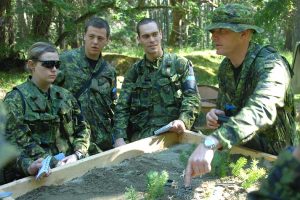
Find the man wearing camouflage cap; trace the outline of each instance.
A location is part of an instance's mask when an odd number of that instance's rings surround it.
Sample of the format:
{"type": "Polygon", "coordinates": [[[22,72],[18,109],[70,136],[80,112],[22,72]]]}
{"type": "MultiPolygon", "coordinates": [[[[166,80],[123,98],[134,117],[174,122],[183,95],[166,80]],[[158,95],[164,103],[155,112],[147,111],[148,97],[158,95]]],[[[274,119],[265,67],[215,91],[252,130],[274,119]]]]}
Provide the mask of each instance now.
{"type": "Polygon", "coordinates": [[[154,19],[146,18],[140,21],[137,25],[137,39],[143,48],[145,53],[144,58],[133,65],[126,73],[119,99],[116,107],[115,122],[113,130],[114,137],[116,137],[115,146],[120,146],[125,144],[123,137],[133,141],[147,137],[152,136],[155,130],[167,124],[171,124],[171,130],[179,133],[191,128],[199,111],[200,105],[200,99],[197,91],[196,82],[191,62],[182,57],[164,52],[161,45],[162,35],[157,22],[154,19]]]}
{"type": "Polygon", "coordinates": [[[220,88],[217,103],[217,109],[213,109],[206,114],[207,126],[214,130],[195,150],[190,157],[186,170],[185,183],[186,186],[190,185],[191,177],[207,173],[211,170],[211,163],[216,149],[230,149],[233,145],[242,144],[248,147],[261,151],[273,154],[278,154],[280,150],[288,146],[298,143],[300,137],[296,133],[294,120],[295,114],[293,98],[290,84],[291,74],[289,66],[277,52],[272,47],[268,46],[263,47],[250,41],[253,33],[261,33],[264,31],[255,25],[253,17],[254,13],[251,7],[238,4],[230,4],[220,7],[214,10],[212,16],[212,23],[205,28],[212,33],[212,40],[216,48],[217,54],[226,56],[219,67],[218,78],[220,88]],[[221,124],[218,122],[219,116],[227,114],[224,110],[231,107],[228,121],[221,124]]]}

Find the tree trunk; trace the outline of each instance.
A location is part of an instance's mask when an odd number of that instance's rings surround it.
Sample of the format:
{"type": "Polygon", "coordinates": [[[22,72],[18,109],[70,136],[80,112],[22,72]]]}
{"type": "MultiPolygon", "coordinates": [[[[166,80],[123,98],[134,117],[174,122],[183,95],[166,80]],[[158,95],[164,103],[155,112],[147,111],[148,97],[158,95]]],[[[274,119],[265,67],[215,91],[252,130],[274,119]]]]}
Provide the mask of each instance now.
{"type": "MultiPolygon", "coordinates": [[[[64,25],[63,16],[61,13],[58,13],[58,17],[57,28],[57,35],[60,36],[63,32],[64,25]]],[[[57,44],[60,48],[61,49],[65,49],[65,44],[64,40],[62,40],[57,44]]]]}
{"type": "Polygon", "coordinates": [[[32,34],[35,39],[40,38],[48,39],[49,35],[48,34],[50,25],[52,21],[53,11],[53,3],[47,0],[43,0],[39,3],[41,3],[41,5],[37,5],[41,7],[41,9],[37,14],[33,16],[32,25],[32,34]]]}
{"type": "Polygon", "coordinates": [[[292,51],[293,47],[293,27],[289,26],[288,26],[285,31],[285,40],[284,49],[290,51],[292,51]]]}
{"type": "Polygon", "coordinates": [[[169,46],[174,46],[180,44],[181,39],[181,30],[182,20],[185,14],[185,12],[182,7],[184,0],[170,0],[170,2],[173,8],[172,12],[173,22],[172,29],[169,41],[169,46]]]}
{"type": "Polygon", "coordinates": [[[296,8],[294,17],[293,22],[294,25],[292,26],[294,27],[293,32],[292,49],[293,50],[294,50],[296,42],[300,42],[300,22],[299,24],[300,20],[300,1],[298,0],[295,1],[295,6],[296,8]]]}
{"type": "MultiPolygon", "coordinates": [[[[164,10],[164,16],[165,30],[163,34],[165,35],[165,40],[168,44],[169,40],[169,20],[170,22],[169,15],[169,10],[170,9],[166,8],[164,10]]],[[[167,6],[168,6],[168,0],[164,0],[164,5],[167,6]]]]}
{"type": "MultiPolygon", "coordinates": [[[[7,6],[6,12],[7,14],[7,23],[6,23],[8,35],[8,46],[11,47],[12,47],[13,44],[15,40],[15,31],[13,27],[13,19],[12,8],[11,1],[7,6]]],[[[12,48],[11,51],[10,53],[12,53],[12,48]]]]}
{"type": "Polygon", "coordinates": [[[1,0],[0,3],[0,45],[1,47],[5,47],[6,45],[6,31],[5,26],[6,28],[7,19],[6,21],[7,15],[6,10],[8,6],[9,5],[11,4],[11,0],[1,0]]]}
{"type": "Polygon", "coordinates": [[[24,38],[28,37],[29,30],[28,29],[28,24],[27,20],[26,20],[24,15],[26,14],[24,10],[24,5],[25,7],[23,0],[17,0],[16,3],[16,9],[20,11],[18,12],[17,17],[17,24],[18,28],[17,35],[18,38],[24,38]]]}

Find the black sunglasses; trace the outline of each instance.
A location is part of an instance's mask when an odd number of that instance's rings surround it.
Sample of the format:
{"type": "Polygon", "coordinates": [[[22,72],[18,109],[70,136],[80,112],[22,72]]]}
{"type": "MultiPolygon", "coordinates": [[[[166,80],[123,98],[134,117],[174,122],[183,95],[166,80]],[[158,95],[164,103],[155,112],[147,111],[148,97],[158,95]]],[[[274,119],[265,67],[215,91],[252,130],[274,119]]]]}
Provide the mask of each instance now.
{"type": "Polygon", "coordinates": [[[52,60],[45,61],[37,60],[42,63],[41,64],[41,65],[46,68],[50,69],[54,69],[52,68],[56,67],[56,69],[59,69],[60,65],[60,61],[58,61],[54,60],[56,61],[52,60]]]}

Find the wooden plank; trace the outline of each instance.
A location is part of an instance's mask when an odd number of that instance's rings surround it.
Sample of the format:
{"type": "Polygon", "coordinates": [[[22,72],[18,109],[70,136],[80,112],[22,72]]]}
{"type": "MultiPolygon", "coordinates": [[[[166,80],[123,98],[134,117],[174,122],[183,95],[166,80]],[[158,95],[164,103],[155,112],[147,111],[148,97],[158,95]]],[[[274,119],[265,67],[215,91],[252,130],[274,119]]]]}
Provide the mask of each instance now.
{"type": "MultiPolygon", "coordinates": [[[[167,148],[179,143],[199,144],[205,136],[189,131],[187,133],[181,134],[171,133],[171,132],[163,134],[159,136],[155,136],[143,139],[99,154],[95,155],[65,166],[58,167],[52,170],[52,172],[50,176],[39,181],[37,181],[32,177],[25,178],[0,186],[0,190],[13,192],[13,198],[8,198],[4,200],[10,200],[18,197],[32,190],[42,186],[57,185],[80,176],[92,169],[97,168],[105,167],[120,163],[121,161],[135,157],[146,153],[150,153],[167,148]]],[[[276,159],[276,156],[241,147],[235,147],[232,148],[231,153],[238,153],[244,155],[248,155],[256,158],[261,157],[272,161],[276,159]]]]}
{"type": "Polygon", "coordinates": [[[117,164],[126,159],[129,159],[141,155],[145,153],[149,153],[164,149],[178,143],[179,139],[178,135],[173,133],[169,133],[159,136],[151,137],[140,140],[117,148],[98,154],[64,166],[58,167],[53,169],[50,176],[39,181],[37,181],[32,177],[27,177],[4,185],[0,186],[0,190],[13,192],[12,198],[16,198],[34,189],[41,187],[41,186],[56,185],[62,184],[62,183],[75,178],[81,176],[90,170],[94,168],[106,167],[112,165],[117,164]]]}
{"type": "MultiPolygon", "coordinates": [[[[250,156],[254,158],[263,158],[266,160],[271,161],[275,161],[277,158],[277,156],[270,154],[262,152],[244,147],[238,146],[233,146],[233,147],[230,151],[231,154],[241,154],[246,156],[250,156]]],[[[203,139],[205,136],[196,133],[190,132],[192,131],[187,131],[187,132],[181,135],[180,136],[180,143],[186,143],[195,144],[199,144],[203,139]]]]}
{"type": "Polygon", "coordinates": [[[271,161],[275,161],[277,158],[277,156],[270,154],[258,151],[244,147],[240,146],[233,146],[233,147],[230,152],[232,154],[243,154],[241,155],[249,156],[253,158],[264,158],[266,160],[271,161]]]}

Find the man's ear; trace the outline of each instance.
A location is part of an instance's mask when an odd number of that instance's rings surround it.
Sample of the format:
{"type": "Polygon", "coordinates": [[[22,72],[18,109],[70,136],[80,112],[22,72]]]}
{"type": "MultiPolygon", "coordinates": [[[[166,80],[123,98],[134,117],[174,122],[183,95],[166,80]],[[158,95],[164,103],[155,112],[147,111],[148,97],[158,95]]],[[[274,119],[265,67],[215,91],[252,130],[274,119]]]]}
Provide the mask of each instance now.
{"type": "Polygon", "coordinates": [[[249,37],[252,33],[253,31],[249,29],[247,30],[245,30],[241,32],[241,36],[245,36],[249,37]]]}

